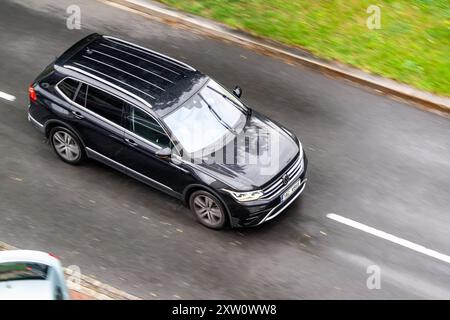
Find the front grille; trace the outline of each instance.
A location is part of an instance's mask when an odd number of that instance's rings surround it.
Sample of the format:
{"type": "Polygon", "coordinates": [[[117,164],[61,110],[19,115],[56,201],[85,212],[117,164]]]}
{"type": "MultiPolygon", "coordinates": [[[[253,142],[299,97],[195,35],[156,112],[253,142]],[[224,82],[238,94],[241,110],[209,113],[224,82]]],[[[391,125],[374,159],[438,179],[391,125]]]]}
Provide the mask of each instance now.
{"type": "Polygon", "coordinates": [[[304,164],[302,155],[300,153],[300,156],[275,182],[263,189],[264,195],[260,198],[263,199],[270,200],[281,195],[282,192],[293,182],[298,178],[303,171],[304,164]],[[283,181],[283,177],[287,175],[288,177],[288,182],[286,185],[283,181]]]}

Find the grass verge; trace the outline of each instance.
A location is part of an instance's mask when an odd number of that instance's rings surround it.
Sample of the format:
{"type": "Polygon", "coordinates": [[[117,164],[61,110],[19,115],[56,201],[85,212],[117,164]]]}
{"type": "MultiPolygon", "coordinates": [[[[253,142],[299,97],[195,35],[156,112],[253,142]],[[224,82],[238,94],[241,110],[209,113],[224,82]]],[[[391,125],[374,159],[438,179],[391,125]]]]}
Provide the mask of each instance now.
{"type": "Polygon", "coordinates": [[[290,45],[301,47],[322,58],[339,61],[379,75],[397,80],[427,91],[450,97],[450,8],[448,0],[380,0],[375,2],[371,0],[337,0],[331,1],[279,0],[160,0],[158,1],[184,11],[225,23],[231,27],[249,32],[254,35],[268,38],[290,45]],[[366,21],[374,13],[367,13],[367,8],[371,5],[377,5],[380,9],[380,29],[368,29],[366,21]]]}

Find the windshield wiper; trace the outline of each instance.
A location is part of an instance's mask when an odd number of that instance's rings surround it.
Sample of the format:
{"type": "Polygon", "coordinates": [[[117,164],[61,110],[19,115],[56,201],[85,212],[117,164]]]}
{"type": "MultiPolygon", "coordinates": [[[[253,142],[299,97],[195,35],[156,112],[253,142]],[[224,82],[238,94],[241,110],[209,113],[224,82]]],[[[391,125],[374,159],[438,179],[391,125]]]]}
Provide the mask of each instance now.
{"type": "Polygon", "coordinates": [[[237,132],[224,121],[222,119],[214,109],[206,100],[201,94],[198,94],[203,101],[205,102],[208,107],[208,108],[211,112],[223,126],[234,134],[237,132]]]}
{"type": "Polygon", "coordinates": [[[249,113],[249,109],[247,108],[242,108],[244,107],[240,105],[228,97],[228,96],[221,92],[209,86],[207,86],[207,88],[213,91],[218,94],[224,98],[229,101],[240,110],[245,113],[247,114],[249,113]]]}

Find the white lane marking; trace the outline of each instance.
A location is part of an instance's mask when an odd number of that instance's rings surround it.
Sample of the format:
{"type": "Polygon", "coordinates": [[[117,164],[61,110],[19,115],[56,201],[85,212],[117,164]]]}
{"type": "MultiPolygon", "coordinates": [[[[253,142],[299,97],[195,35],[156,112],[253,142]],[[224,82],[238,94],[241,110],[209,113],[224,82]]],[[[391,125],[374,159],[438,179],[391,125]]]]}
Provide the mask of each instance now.
{"type": "Polygon", "coordinates": [[[333,213],[325,215],[330,219],[344,224],[360,230],[400,245],[415,251],[429,256],[450,264],[450,256],[443,254],[412,242],[398,237],[380,230],[371,227],[350,219],[344,217],[333,213]]]}
{"type": "Polygon", "coordinates": [[[4,99],[8,101],[15,101],[16,99],[16,97],[7,93],[0,91],[0,98],[4,99]]]}

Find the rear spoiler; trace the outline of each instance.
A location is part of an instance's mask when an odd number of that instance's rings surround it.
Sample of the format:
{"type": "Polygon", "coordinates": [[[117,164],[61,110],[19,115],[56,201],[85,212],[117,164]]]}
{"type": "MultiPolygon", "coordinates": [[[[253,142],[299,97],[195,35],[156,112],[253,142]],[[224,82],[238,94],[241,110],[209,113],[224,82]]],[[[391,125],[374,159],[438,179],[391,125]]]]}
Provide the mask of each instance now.
{"type": "Polygon", "coordinates": [[[91,43],[96,40],[102,37],[103,36],[97,33],[93,33],[85,37],[77,42],[68,49],[57,58],[54,62],[55,65],[63,66],[67,61],[80,51],[86,47],[91,43]]]}

